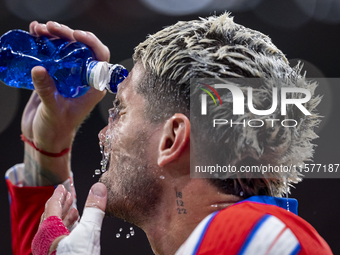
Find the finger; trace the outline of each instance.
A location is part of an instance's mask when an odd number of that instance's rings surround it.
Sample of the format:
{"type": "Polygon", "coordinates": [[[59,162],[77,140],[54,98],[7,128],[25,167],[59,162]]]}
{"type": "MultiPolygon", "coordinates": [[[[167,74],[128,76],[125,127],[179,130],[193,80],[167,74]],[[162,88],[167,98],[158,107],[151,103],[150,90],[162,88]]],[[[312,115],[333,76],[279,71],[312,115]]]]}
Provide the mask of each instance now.
{"type": "Polygon", "coordinates": [[[101,61],[105,61],[109,62],[110,58],[110,52],[107,46],[106,46],[92,33],[79,30],[76,30],[73,35],[75,39],[76,40],[81,42],[85,44],[90,47],[94,54],[95,59],[101,61]]]}
{"type": "Polygon", "coordinates": [[[59,95],[54,82],[44,67],[38,66],[37,66],[32,69],[31,73],[33,82],[35,89],[41,100],[47,107],[55,107],[56,105],[56,101],[55,97],[59,95]]]}
{"type": "Polygon", "coordinates": [[[73,207],[73,208],[70,209],[67,213],[63,220],[64,225],[65,225],[69,230],[71,226],[72,227],[73,224],[77,221],[79,217],[79,213],[77,209],[73,207]]]}
{"type": "Polygon", "coordinates": [[[47,29],[47,28],[46,24],[40,23],[39,23],[34,26],[34,32],[36,36],[44,36],[50,39],[54,38],[58,38],[57,37],[51,34],[50,33],[47,29]]]}
{"type": "Polygon", "coordinates": [[[38,21],[34,21],[30,23],[29,28],[29,33],[32,35],[37,36],[36,32],[35,31],[35,26],[40,23],[36,22],[38,21]]]}
{"type": "Polygon", "coordinates": [[[89,193],[83,213],[80,221],[76,228],[65,238],[61,240],[58,244],[58,251],[66,250],[66,247],[77,247],[78,254],[86,254],[90,251],[96,251],[95,254],[99,254],[100,246],[100,237],[101,227],[104,215],[105,215],[104,211],[106,206],[107,195],[107,191],[105,185],[101,183],[95,183],[92,187],[89,193]]]}
{"type": "Polygon", "coordinates": [[[97,183],[93,185],[90,191],[86,201],[85,207],[92,207],[97,208],[103,211],[105,211],[107,199],[107,190],[104,184],[100,183],[97,183]]]}
{"type": "Polygon", "coordinates": [[[63,39],[67,41],[75,41],[75,39],[73,36],[73,34],[74,30],[64,25],[62,25],[56,22],[49,21],[46,25],[47,31],[52,35],[59,38],[63,39]]]}
{"type": "Polygon", "coordinates": [[[73,202],[73,199],[70,192],[68,192],[66,198],[65,202],[62,208],[62,219],[64,219],[65,218],[67,214],[70,209],[73,202]]]}
{"type": "Polygon", "coordinates": [[[46,219],[51,216],[56,216],[61,218],[62,214],[62,209],[65,203],[66,199],[66,197],[68,193],[63,185],[58,185],[58,186],[55,190],[51,198],[46,202],[45,207],[44,218],[46,219]]]}

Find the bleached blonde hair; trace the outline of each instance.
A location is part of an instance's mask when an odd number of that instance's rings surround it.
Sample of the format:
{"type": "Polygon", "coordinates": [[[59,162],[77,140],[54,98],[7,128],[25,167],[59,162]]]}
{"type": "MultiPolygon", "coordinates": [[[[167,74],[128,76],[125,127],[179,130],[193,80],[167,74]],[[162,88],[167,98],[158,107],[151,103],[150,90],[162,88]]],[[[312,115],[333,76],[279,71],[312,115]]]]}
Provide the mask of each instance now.
{"type": "MultiPolygon", "coordinates": [[[[227,162],[235,165],[246,164],[302,165],[304,161],[312,159],[313,153],[313,145],[310,141],[317,137],[312,128],[319,123],[319,117],[315,112],[315,108],[321,97],[314,97],[315,83],[307,82],[304,76],[300,74],[301,66],[291,68],[284,54],[274,45],[269,37],[259,32],[235,23],[228,13],[217,16],[213,16],[191,21],[181,21],[152,35],[136,47],[134,55],[134,61],[142,63],[146,71],[144,78],[137,90],[144,95],[148,103],[146,109],[147,115],[154,122],[162,122],[178,111],[189,116],[190,104],[190,79],[195,78],[262,78],[266,80],[265,84],[253,91],[254,108],[259,109],[268,109],[266,99],[271,97],[271,87],[279,82],[285,86],[305,88],[311,91],[312,99],[303,106],[313,115],[306,116],[291,106],[287,111],[287,118],[299,118],[299,125],[294,128],[286,128],[279,126],[270,127],[266,125],[260,129],[255,129],[251,127],[227,129],[219,138],[219,142],[225,147],[224,153],[227,162]]],[[[285,182],[290,184],[301,181],[301,175],[297,172],[291,172],[284,175],[280,173],[273,173],[266,179],[259,179],[248,175],[246,179],[238,176],[232,178],[224,177],[209,181],[226,192],[236,194],[241,192],[244,196],[259,195],[271,195],[278,196],[289,191],[285,182]]],[[[219,108],[215,111],[211,118],[229,118],[235,121],[255,117],[251,113],[247,113],[241,117],[231,115],[232,104],[231,97],[227,95],[225,100],[230,102],[226,104],[228,109],[219,108]],[[227,111],[230,115],[226,116],[227,111]]],[[[210,126],[195,123],[191,126],[199,126],[198,130],[191,131],[212,135],[213,131],[210,126]]],[[[280,118],[278,110],[272,114],[272,118],[280,118]]],[[[202,153],[209,157],[209,147],[202,153]]],[[[296,93],[291,96],[296,99],[302,96],[296,93]]],[[[203,141],[206,136],[202,135],[203,141]]]]}

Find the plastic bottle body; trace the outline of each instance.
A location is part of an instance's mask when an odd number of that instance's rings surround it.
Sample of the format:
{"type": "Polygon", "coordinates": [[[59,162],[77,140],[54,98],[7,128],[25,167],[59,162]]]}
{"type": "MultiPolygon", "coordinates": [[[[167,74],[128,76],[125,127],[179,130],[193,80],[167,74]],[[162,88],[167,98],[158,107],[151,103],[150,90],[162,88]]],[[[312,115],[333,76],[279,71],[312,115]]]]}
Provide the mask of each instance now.
{"type": "MultiPolygon", "coordinates": [[[[49,40],[45,37],[35,37],[24,31],[18,30],[12,30],[3,35],[0,39],[0,79],[6,84],[13,87],[34,89],[33,83],[31,77],[31,69],[35,66],[44,66],[55,82],[59,93],[66,97],[78,97],[86,93],[90,88],[87,77],[88,66],[92,60],[92,53],[87,46],[79,42],[70,42],[60,39],[49,40]]],[[[117,77],[123,77],[122,80],[128,75],[121,70],[117,77]]],[[[110,78],[107,78],[107,83],[110,83],[110,78]]],[[[113,77],[117,80],[119,78],[113,77]]]]}
{"type": "Polygon", "coordinates": [[[90,50],[83,44],[79,42],[73,42],[75,43],[70,43],[61,49],[61,50],[54,60],[53,66],[49,67],[50,69],[46,68],[55,81],[59,93],[66,97],[78,97],[84,95],[90,88],[87,82],[86,77],[86,67],[88,63],[92,60],[92,54],[90,50]]]}

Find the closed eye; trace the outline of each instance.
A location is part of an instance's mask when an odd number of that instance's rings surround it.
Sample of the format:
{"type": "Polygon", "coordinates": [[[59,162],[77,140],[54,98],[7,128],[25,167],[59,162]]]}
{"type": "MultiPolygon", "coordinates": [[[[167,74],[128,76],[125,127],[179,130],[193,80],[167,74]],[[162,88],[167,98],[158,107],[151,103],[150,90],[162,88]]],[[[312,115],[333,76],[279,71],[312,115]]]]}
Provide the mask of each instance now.
{"type": "Polygon", "coordinates": [[[116,98],[113,103],[113,108],[119,109],[118,110],[119,114],[121,111],[122,110],[125,108],[124,104],[122,104],[122,102],[117,98],[116,98]]]}

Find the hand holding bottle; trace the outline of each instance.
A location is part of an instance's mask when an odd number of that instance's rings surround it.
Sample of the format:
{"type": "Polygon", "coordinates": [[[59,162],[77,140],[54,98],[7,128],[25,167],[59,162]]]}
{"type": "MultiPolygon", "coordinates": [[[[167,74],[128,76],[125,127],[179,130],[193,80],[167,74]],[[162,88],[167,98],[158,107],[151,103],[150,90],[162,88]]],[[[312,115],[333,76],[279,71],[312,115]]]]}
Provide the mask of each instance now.
{"type": "MultiPolygon", "coordinates": [[[[52,153],[58,153],[71,146],[78,127],[95,106],[105,95],[105,91],[99,91],[92,88],[84,95],[78,98],[66,98],[59,94],[53,80],[49,75],[45,68],[37,66],[32,69],[32,77],[35,89],[29,101],[26,106],[22,119],[22,131],[25,136],[34,143],[37,148],[52,153]]],[[[32,186],[36,185],[40,186],[61,183],[69,177],[70,168],[69,164],[70,156],[70,152],[61,157],[54,158],[43,155],[27,144],[25,142],[25,165],[26,169],[32,176],[32,186]]],[[[75,31],[67,27],[54,22],[49,22],[45,25],[35,21],[30,24],[30,34],[38,36],[45,36],[49,38],[61,38],[70,41],[79,41],[89,46],[94,54],[94,58],[101,61],[109,61],[110,55],[108,48],[93,34],[89,32],[79,31],[75,31]]]]}

